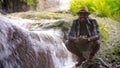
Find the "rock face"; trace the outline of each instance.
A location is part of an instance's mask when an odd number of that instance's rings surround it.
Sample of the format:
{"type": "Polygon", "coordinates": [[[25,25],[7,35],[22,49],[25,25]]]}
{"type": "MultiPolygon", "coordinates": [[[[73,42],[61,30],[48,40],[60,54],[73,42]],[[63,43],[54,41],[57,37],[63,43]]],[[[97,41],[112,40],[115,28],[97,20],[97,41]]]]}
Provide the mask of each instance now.
{"type": "Polygon", "coordinates": [[[63,33],[64,37],[64,40],[66,40],[66,37],[70,23],[70,21],[62,20],[54,20],[52,21],[43,22],[37,23],[33,23],[28,26],[28,29],[33,30],[37,30],[46,29],[44,30],[49,29],[60,29],[64,34],[63,33]]]}
{"type": "Polygon", "coordinates": [[[93,60],[84,62],[81,66],[83,68],[110,68],[104,63],[105,62],[100,59],[96,58],[94,59],[93,60]]]}
{"type": "Polygon", "coordinates": [[[32,43],[36,40],[32,40],[33,36],[32,38],[30,32],[27,31],[22,29],[17,26],[13,25],[8,19],[4,19],[3,17],[0,17],[0,25],[1,23],[0,28],[0,68],[54,68],[54,64],[51,54],[52,53],[48,50],[46,50],[46,51],[39,46],[38,45],[37,43],[32,43]]]}

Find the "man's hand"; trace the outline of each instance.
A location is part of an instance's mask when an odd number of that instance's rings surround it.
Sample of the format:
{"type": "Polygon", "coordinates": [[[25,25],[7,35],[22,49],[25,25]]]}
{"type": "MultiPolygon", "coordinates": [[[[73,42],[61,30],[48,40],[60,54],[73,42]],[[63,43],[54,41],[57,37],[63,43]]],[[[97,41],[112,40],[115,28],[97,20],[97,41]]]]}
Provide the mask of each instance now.
{"type": "Polygon", "coordinates": [[[91,42],[94,41],[99,40],[99,36],[95,35],[97,36],[93,36],[88,38],[89,40],[87,41],[91,42]]]}
{"type": "Polygon", "coordinates": [[[78,37],[75,41],[75,43],[80,44],[84,44],[88,42],[88,39],[86,37],[82,36],[78,37]]]}

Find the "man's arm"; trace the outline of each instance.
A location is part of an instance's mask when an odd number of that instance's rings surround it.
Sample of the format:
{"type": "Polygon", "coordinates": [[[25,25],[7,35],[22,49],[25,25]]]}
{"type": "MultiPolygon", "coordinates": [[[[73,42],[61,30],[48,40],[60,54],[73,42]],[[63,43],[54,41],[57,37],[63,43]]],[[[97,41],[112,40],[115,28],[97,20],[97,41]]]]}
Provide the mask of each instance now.
{"type": "Polygon", "coordinates": [[[70,26],[69,29],[68,34],[68,38],[67,36],[68,40],[72,41],[76,40],[75,32],[76,34],[75,29],[75,19],[70,26]]]}
{"type": "Polygon", "coordinates": [[[94,36],[89,37],[88,40],[89,41],[95,41],[100,39],[100,34],[98,22],[95,20],[93,20],[94,32],[94,36]]]}

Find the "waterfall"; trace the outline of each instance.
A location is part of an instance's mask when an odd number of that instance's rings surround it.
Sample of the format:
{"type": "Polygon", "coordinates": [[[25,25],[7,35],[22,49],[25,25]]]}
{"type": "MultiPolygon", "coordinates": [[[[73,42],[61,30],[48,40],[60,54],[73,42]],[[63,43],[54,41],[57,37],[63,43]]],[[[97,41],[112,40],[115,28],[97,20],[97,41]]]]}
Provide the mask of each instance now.
{"type": "Polygon", "coordinates": [[[20,24],[18,25],[13,23],[11,23],[16,21],[14,19],[14,21],[7,18],[1,17],[0,18],[0,24],[3,24],[1,25],[0,26],[0,68],[69,68],[74,66],[75,62],[76,61],[72,60],[72,56],[70,52],[67,50],[63,41],[63,34],[61,30],[59,29],[53,29],[37,31],[29,31],[29,30],[19,26],[20,24]]]}
{"type": "Polygon", "coordinates": [[[69,9],[69,1],[71,0],[60,0],[60,8],[61,10],[68,9],[69,9]]]}
{"type": "MultiPolygon", "coordinates": [[[[65,46],[61,38],[62,38],[61,35],[63,33],[59,33],[62,31],[58,30],[50,29],[52,30],[38,31],[34,31],[35,34],[36,32],[39,37],[40,42],[41,43],[39,44],[44,46],[40,46],[46,51],[47,50],[50,50],[52,57],[53,60],[55,65],[55,68],[66,68],[66,66],[70,66],[68,65],[73,64],[74,66],[74,63],[71,57],[73,56],[68,52],[68,51],[65,46]]],[[[35,48],[34,48],[35,50],[37,49],[35,48]]]]}
{"type": "Polygon", "coordinates": [[[38,0],[37,8],[36,6],[37,11],[48,10],[64,10],[69,9],[69,1],[71,0],[51,0],[53,1],[49,0],[38,0]]]}

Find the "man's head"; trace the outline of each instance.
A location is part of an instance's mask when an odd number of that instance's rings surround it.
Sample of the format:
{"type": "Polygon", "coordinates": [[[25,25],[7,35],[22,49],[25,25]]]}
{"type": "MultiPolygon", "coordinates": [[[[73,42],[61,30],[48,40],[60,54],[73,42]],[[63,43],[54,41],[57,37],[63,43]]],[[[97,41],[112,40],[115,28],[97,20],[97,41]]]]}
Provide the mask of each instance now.
{"type": "Polygon", "coordinates": [[[89,16],[90,12],[89,12],[87,7],[83,6],[82,5],[77,13],[79,17],[81,20],[84,19],[85,19],[89,16]]]}

